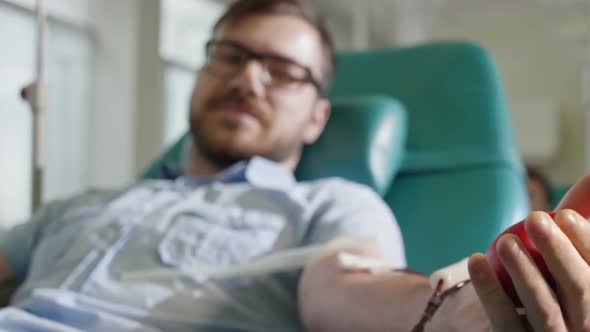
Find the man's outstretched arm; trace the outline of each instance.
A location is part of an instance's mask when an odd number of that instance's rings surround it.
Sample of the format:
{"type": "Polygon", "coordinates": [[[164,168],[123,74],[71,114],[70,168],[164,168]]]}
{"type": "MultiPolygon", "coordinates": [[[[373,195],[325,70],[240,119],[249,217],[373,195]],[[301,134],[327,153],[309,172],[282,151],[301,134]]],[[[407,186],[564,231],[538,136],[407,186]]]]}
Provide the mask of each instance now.
{"type": "MultiPolygon", "coordinates": [[[[363,331],[410,332],[419,319],[432,293],[427,277],[409,273],[385,273],[373,274],[366,272],[344,272],[339,265],[336,252],[326,254],[310,263],[305,270],[299,286],[299,303],[301,319],[307,331],[316,332],[345,331],[363,331]]],[[[453,298],[449,298],[427,327],[426,331],[489,331],[489,322],[472,288],[468,287],[453,298]]],[[[361,246],[354,248],[348,248],[344,251],[379,260],[379,254],[375,247],[361,246]]]]}

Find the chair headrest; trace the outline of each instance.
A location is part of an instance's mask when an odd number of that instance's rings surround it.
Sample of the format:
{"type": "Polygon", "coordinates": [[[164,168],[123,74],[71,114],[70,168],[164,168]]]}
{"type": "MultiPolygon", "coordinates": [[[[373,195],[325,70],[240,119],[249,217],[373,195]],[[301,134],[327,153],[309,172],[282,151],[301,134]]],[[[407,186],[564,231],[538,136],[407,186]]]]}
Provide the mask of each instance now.
{"type": "Polygon", "coordinates": [[[295,176],[300,180],[306,180],[337,176],[368,185],[382,195],[386,193],[397,171],[400,167],[407,134],[407,114],[402,104],[390,97],[380,96],[365,96],[362,97],[338,98],[332,101],[332,115],[324,132],[317,142],[305,148],[295,176]]]}

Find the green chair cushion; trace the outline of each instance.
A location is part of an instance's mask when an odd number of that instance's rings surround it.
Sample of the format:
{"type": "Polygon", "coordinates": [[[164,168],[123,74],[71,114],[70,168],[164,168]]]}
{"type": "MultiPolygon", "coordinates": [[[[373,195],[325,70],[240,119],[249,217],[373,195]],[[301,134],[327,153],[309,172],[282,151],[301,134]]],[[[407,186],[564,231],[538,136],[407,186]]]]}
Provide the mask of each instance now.
{"type": "Polygon", "coordinates": [[[302,159],[296,173],[297,180],[307,180],[335,176],[341,177],[365,184],[373,188],[382,195],[386,193],[401,163],[407,131],[407,115],[402,105],[390,97],[376,96],[338,99],[333,102],[333,113],[328,125],[320,139],[314,144],[306,147],[303,152],[302,159]]]}

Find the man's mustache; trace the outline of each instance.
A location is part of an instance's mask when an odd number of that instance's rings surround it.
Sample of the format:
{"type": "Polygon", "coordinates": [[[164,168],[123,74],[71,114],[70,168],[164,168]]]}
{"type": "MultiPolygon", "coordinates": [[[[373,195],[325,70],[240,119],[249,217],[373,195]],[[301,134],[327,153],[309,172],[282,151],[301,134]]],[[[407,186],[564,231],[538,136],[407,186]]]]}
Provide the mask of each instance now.
{"type": "Polygon", "coordinates": [[[259,100],[255,98],[244,96],[244,94],[237,89],[232,89],[224,93],[214,97],[207,103],[206,107],[208,111],[218,111],[222,107],[228,104],[236,104],[242,107],[244,112],[247,112],[256,118],[261,121],[268,122],[270,113],[267,107],[259,100]]]}

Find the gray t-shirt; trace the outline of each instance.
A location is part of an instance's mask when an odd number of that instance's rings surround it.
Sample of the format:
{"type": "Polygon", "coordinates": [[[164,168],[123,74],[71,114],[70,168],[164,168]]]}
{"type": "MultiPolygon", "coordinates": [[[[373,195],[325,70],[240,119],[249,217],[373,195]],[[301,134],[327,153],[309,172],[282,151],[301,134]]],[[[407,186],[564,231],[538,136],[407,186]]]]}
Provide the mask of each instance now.
{"type": "Polygon", "coordinates": [[[7,257],[13,269],[24,282],[13,300],[13,307],[0,312],[0,332],[11,316],[21,324],[32,324],[36,318],[52,321],[58,328],[49,331],[69,331],[66,327],[89,331],[117,330],[124,331],[225,331],[297,331],[301,329],[297,309],[297,285],[301,271],[288,272],[213,281],[179,277],[127,281],[119,279],[122,273],[147,271],[162,268],[213,268],[237,266],[267,255],[323,243],[341,236],[360,236],[376,238],[385,257],[396,267],[406,267],[402,239],[393,215],[379,196],[367,187],[336,178],[307,182],[296,182],[290,173],[270,161],[256,158],[230,168],[217,178],[204,181],[185,177],[175,181],[149,181],[120,192],[91,192],[73,199],[51,204],[28,223],[0,236],[0,249],[7,257]]]}

